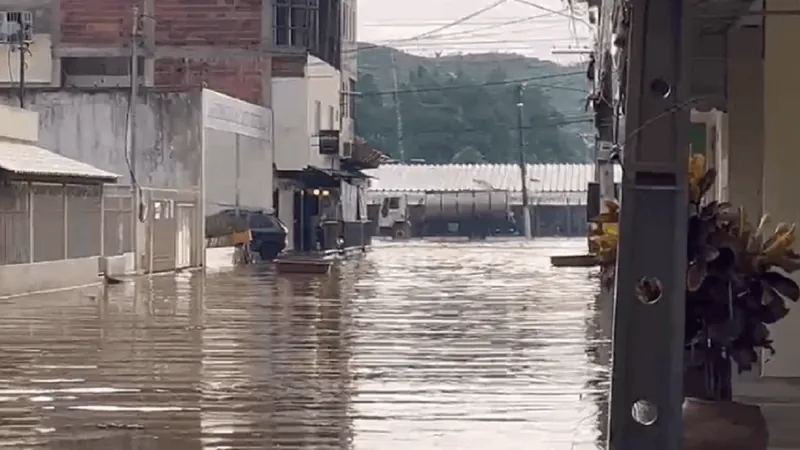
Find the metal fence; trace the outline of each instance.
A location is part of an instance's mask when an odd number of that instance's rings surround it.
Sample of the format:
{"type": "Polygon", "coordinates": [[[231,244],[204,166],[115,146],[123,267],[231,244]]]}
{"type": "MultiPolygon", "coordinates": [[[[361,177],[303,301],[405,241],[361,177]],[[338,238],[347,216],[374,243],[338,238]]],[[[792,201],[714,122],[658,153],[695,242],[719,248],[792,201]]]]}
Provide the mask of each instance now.
{"type": "Polygon", "coordinates": [[[104,189],[104,203],[103,207],[104,221],[104,256],[111,256],[133,251],[132,221],[133,201],[132,191],[130,186],[125,186],[107,185],[104,189]]]}
{"type": "Polygon", "coordinates": [[[19,264],[95,256],[120,254],[131,249],[131,197],[129,188],[87,185],[13,182],[0,184],[0,264],[19,264]]]}

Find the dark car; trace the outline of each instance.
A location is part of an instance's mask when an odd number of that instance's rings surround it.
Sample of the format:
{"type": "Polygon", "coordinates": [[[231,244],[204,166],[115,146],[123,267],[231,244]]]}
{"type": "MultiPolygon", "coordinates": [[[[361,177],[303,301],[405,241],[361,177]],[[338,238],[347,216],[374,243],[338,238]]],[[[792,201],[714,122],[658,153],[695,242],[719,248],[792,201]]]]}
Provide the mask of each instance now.
{"type": "Polygon", "coordinates": [[[226,209],[206,218],[206,237],[217,237],[243,231],[250,230],[252,237],[250,248],[252,252],[258,253],[262,261],[272,261],[287,247],[288,228],[273,214],[257,210],[240,209],[237,214],[236,209],[226,209]]]}

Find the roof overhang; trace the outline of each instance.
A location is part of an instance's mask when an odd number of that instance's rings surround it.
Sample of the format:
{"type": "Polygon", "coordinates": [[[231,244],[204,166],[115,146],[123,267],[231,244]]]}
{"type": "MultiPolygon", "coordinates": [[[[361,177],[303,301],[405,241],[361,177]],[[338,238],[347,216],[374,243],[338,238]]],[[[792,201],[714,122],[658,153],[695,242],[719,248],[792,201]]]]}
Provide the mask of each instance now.
{"type": "Polygon", "coordinates": [[[0,143],[0,167],[6,179],[37,181],[51,181],[68,180],[90,184],[103,183],[116,183],[121,176],[59,154],[28,142],[6,139],[2,139],[0,143]]]}
{"type": "Polygon", "coordinates": [[[325,188],[332,189],[339,188],[341,181],[348,181],[356,179],[366,179],[371,177],[358,169],[332,169],[309,166],[302,170],[281,172],[279,177],[293,180],[301,184],[306,188],[325,188]]]}

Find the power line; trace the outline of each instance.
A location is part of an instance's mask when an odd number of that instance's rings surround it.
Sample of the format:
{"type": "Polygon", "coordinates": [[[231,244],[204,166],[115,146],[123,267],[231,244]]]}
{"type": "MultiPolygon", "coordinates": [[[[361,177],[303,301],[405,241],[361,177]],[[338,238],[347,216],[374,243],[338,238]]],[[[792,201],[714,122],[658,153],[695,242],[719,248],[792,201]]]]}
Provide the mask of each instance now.
{"type": "MultiPolygon", "coordinates": [[[[490,4],[471,13],[461,17],[451,22],[428,31],[408,38],[400,39],[394,42],[399,42],[410,41],[427,37],[458,25],[493,9],[508,1],[509,0],[498,0],[490,4]]],[[[362,51],[369,48],[362,47],[342,53],[347,53],[355,51],[362,51]]],[[[381,46],[372,46],[376,48],[381,46]]]]}
{"type": "Polygon", "coordinates": [[[568,8],[571,10],[569,12],[561,11],[549,8],[535,2],[528,0],[514,0],[515,2],[527,5],[533,7],[537,9],[559,15],[568,19],[573,20],[577,20],[582,22],[591,28],[591,24],[586,20],[580,17],[576,17],[572,11],[572,8],[568,8]]]}
{"type": "MultiPolygon", "coordinates": [[[[498,28],[521,24],[552,15],[552,13],[547,13],[539,15],[532,16],[499,23],[476,27],[465,30],[454,31],[449,33],[438,33],[434,35],[420,37],[416,36],[408,38],[392,39],[373,41],[368,45],[351,50],[357,52],[363,50],[369,50],[376,47],[396,47],[406,45],[412,45],[417,42],[421,41],[434,42],[438,40],[462,36],[467,37],[486,36],[507,33],[511,33],[530,32],[530,29],[507,31],[499,31],[489,34],[476,32],[486,30],[495,30],[498,28]]],[[[537,25],[536,30],[556,28],[563,27],[563,24],[552,24],[545,27],[537,25]]]]}
{"type": "MultiPolygon", "coordinates": [[[[423,134],[443,134],[476,133],[483,133],[487,132],[487,128],[469,128],[447,129],[438,128],[434,129],[410,130],[404,130],[405,137],[423,134]]],[[[547,121],[533,125],[525,125],[520,129],[527,130],[540,129],[543,127],[558,127],[581,123],[591,123],[593,120],[592,116],[587,115],[583,117],[566,118],[556,121],[547,121]]],[[[372,134],[388,135],[396,133],[396,128],[388,128],[380,131],[371,130],[372,134]]],[[[492,127],[491,130],[499,130],[515,131],[520,127],[516,126],[504,126],[502,127],[492,127]]]]}
{"type": "Polygon", "coordinates": [[[403,93],[410,93],[429,92],[481,87],[496,86],[529,82],[539,80],[579,75],[585,74],[584,70],[564,73],[543,75],[520,79],[492,82],[477,83],[467,85],[445,86],[426,88],[409,89],[405,90],[379,91],[361,93],[360,96],[365,97],[381,95],[391,95],[403,93]]]}
{"type": "MultiPolygon", "coordinates": [[[[520,17],[500,21],[474,22],[467,24],[460,24],[459,27],[473,27],[468,30],[464,30],[445,33],[437,33],[438,36],[445,36],[453,34],[462,34],[485,29],[491,29],[530,22],[540,19],[552,17],[555,14],[547,12],[542,14],[533,15],[519,18],[520,17]]],[[[419,27],[435,25],[437,24],[429,24],[421,23],[415,24],[409,23],[402,26],[415,27],[419,27]]],[[[393,24],[390,23],[386,24],[375,24],[373,27],[385,26],[394,28],[393,24]]],[[[557,23],[553,23],[552,26],[563,26],[563,24],[557,23]]]]}
{"type": "MultiPolygon", "coordinates": [[[[445,47],[453,44],[458,45],[510,44],[522,44],[534,42],[575,42],[574,36],[566,37],[537,37],[529,38],[521,37],[510,39],[504,37],[514,34],[529,33],[529,30],[514,30],[512,31],[502,31],[490,33],[485,33],[467,36],[459,36],[447,37],[440,39],[428,41],[422,41],[400,45],[393,48],[401,48],[418,46],[433,47],[445,47]],[[494,36],[499,36],[494,39],[486,39],[494,36]]],[[[584,38],[582,43],[587,44],[591,43],[590,38],[584,38]]]]}

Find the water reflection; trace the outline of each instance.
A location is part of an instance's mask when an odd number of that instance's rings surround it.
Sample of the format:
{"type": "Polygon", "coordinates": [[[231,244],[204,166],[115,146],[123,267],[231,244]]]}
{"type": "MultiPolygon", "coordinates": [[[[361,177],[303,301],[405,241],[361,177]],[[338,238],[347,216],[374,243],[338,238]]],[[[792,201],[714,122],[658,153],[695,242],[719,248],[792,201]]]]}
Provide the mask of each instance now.
{"type": "Polygon", "coordinates": [[[279,276],[261,266],[203,275],[191,273],[157,277],[110,288],[104,293],[59,293],[0,301],[0,447],[66,449],[281,449],[348,450],[521,448],[564,449],[596,449],[605,407],[608,326],[604,325],[601,301],[595,301],[597,280],[589,280],[585,269],[550,269],[548,255],[573,252],[584,243],[540,240],[533,243],[431,244],[382,245],[364,257],[346,261],[327,277],[279,276]]]}
{"type": "Polygon", "coordinates": [[[598,375],[586,355],[586,323],[595,311],[587,307],[598,291],[584,269],[552,269],[548,257],[553,254],[574,252],[581,243],[540,240],[528,245],[519,242],[475,244],[410,244],[394,251],[376,252],[373,259],[377,274],[363,277],[359,283],[375,289],[373,294],[357,298],[354,366],[358,368],[356,440],[365,448],[460,449],[490,447],[509,449],[524,448],[595,448],[597,406],[589,396],[597,389],[587,382],[598,375]]]}

